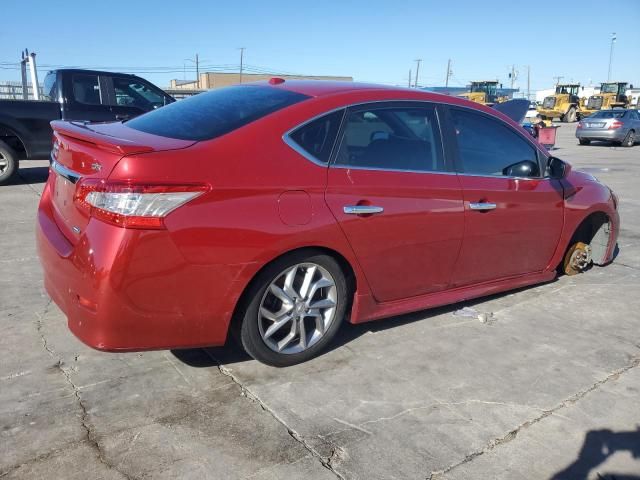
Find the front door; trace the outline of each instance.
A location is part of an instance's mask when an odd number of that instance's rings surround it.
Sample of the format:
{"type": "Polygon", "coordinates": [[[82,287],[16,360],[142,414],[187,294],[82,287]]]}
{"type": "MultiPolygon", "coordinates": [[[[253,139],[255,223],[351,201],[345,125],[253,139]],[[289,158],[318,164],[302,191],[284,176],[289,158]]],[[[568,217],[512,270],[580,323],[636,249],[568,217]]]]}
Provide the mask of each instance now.
{"type": "Polygon", "coordinates": [[[415,296],[446,289],[449,285],[452,271],[462,242],[464,215],[462,195],[458,179],[444,156],[436,111],[433,105],[422,103],[377,103],[348,109],[334,161],[329,169],[326,201],[352,246],[377,301],[384,302],[415,296]]]}
{"type": "Polygon", "coordinates": [[[511,276],[543,271],[547,267],[557,247],[563,224],[563,191],[558,181],[544,177],[537,149],[525,136],[506,123],[485,114],[464,108],[450,108],[451,123],[448,138],[457,148],[457,167],[464,197],[465,213],[465,233],[464,240],[453,278],[453,286],[469,285],[511,276]],[[520,177],[509,171],[509,166],[527,161],[535,166],[527,177],[520,177]]]}
{"type": "Polygon", "coordinates": [[[135,77],[105,76],[105,82],[108,86],[109,96],[109,103],[112,114],[115,119],[124,121],[160,107],[174,100],[156,87],[135,77]]]}

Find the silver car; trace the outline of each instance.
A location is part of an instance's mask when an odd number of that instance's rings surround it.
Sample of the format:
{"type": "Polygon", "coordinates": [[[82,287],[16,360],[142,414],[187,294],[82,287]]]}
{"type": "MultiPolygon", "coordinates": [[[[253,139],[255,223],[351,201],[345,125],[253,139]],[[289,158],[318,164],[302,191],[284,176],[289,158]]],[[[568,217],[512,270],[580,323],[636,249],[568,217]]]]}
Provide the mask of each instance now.
{"type": "Polygon", "coordinates": [[[603,110],[596,112],[580,121],[577,126],[576,135],[579,141],[580,145],[587,145],[592,141],[604,141],[613,142],[626,147],[632,147],[636,142],[640,141],[640,113],[636,110],[614,109],[610,110],[603,110]]]}

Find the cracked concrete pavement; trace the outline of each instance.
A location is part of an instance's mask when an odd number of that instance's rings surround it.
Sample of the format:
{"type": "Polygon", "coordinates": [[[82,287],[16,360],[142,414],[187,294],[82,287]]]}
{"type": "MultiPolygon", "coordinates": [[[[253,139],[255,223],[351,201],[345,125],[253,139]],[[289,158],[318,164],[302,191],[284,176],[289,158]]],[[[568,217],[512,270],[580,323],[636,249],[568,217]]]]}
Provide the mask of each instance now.
{"type": "Polygon", "coordinates": [[[24,162],[20,182],[0,188],[0,437],[0,478],[138,479],[145,478],[465,479],[470,478],[640,478],[640,295],[640,146],[632,149],[574,145],[573,126],[560,127],[557,155],[591,172],[612,187],[620,197],[622,222],[620,254],[612,265],[542,285],[471,302],[358,326],[346,325],[329,353],[308,363],[285,369],[274,369],[251,360],[234,346],[195,350],[113,354],[96,352],[78,342],[66,328],[65,319],[43,290],[33,237],[37,202],[46,174],[47,161],[24,162]],[[490,323],[452,314],[464,305],[489,315],[490,323]]]}

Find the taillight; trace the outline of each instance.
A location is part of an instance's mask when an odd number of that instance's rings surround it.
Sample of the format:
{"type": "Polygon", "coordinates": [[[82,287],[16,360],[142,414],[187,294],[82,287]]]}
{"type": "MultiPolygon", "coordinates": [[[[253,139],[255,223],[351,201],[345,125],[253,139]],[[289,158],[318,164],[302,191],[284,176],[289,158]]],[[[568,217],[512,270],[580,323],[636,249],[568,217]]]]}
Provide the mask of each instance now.
{"type": "Polygon", "coordinates": [[[205,185],[163,185],[114,182],[92,179],[87,179],[79,182],[76,188],[74,201],[78,207],[87,211],[90,216],[123,228],[136,228],[159,229],[164,228],[164,219],[170,212],[201,195],[209,188],[205,185]]]}
{"type": "Polygon", "coordinates": [[[624,123],[617,120],[615,120],[609,127],[609,129],[616,129],[621,128],[624,124],[624,123]]]}
{"type": "Polygon", "coordinates": [[[583,128],[583,126],[582,122],[578,122],[577,127],[578,128],[583,128]]]}
{"type": "Polygon", "coordinates": [[[57,159],[59,150],[59,145],[60,147],[59,141],[56,135],[54,133],[52,140],[52,152],[51,150],[52,159],[55,160],[57,159]]]}

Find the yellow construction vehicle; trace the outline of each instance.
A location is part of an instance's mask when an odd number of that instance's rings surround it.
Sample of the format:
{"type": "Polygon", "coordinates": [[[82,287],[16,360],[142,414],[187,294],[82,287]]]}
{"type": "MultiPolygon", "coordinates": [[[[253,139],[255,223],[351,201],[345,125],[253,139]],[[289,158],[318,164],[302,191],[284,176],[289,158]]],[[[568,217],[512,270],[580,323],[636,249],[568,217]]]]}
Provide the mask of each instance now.
{"type": "Polygon", "coordinates": [[[600,93],[595,95],[590,96],[582,110],[583,115],[586,116],[602,109],[621,108],[629,108],[631,100],[626,94],[628,82],[602,82],[600,89],[600,93]]]}
{"type": "Polygon", "coordinates": [[[542,105],[537,108],[538,114],[545,120],[552,120],[559,117],[562,122],[569,123],[575,122],[582,116],[580,100],[579,96],[580,84],[557,84],[555,94],[545,97],[542,105]]]}
{"type": "Polygon", "coordinates": [[[460,97],[479,103],[490,106],[496,103],[500,103],[509,99],[505,96],[498,96],[497,92],[499,83],[498,81],[472,81],[468,92],[458,95],[460,97]]]}

